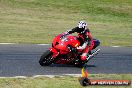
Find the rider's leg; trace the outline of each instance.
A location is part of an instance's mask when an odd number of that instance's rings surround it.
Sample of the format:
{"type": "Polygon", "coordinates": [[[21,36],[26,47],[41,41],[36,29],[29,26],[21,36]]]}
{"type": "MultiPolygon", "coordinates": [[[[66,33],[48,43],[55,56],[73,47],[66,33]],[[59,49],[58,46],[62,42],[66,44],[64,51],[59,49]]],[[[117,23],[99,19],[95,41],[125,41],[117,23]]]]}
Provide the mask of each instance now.
{"type": "Polygon", "coordinates": [[[91,53],[91,50],[95,49],[96,47],[100,45],[100,41],[95,39],[92,41],[92,45],[90,46],[89,55],[87,58],[87,60],[88,60],[97,54],[99,54],[97,53],[101,50],[99,49],[98,49],[91,53]]]}
{"type": "Polygon", "coordinates": [[[92,50],[96,48],[96,47],[100,45],[100,41],[98,40],[94,40],[96,39],[92,40],[91,45],[89,46],[87,45],[85,49],[84,49],[82,53],[81,58],[82,61],[86,61],[87,59],[87,54],[91,55],[92,54],[91,51],[92,50]]]}
{"type": "Polygon", "coordinates": [[[83,61],[86,61],[87,59],[87,55],[89,51],[89,46],[85,46],[87,47],[83,50],[81,57],[82,62],[83,61]]]}
{"type": "Polygon", "coordinates": [[[90,56],[92,54],[91,50],[95,49],[96,47],[100,45],[100,41],[99,40],[95,40],[95,38],[92,42],[92,46],[91,44],[90,49],[88,53],[90,56]]]}
{"type": "Polygon", "coordinates": [[[94,49],[98,46],[100,45],[100,41],[95,39],[94,41],[93,39],[94,44],[93,49],[94,49]]]}

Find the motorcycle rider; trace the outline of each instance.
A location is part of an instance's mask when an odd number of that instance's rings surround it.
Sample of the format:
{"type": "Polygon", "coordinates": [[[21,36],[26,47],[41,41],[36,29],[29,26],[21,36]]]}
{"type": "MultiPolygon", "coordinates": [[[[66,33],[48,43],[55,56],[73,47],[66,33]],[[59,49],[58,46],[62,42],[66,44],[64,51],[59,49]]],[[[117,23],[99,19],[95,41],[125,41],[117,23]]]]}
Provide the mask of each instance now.
{"type": "MultiPolygon", "coordinates": [[[[77,46],[77,50],[82,50],[82,53],[80,58],[83,62],[87,61],[87,56],[88,52],[90,56],[91,55],[91,51],[90,48],[91,44],[92,36],[86,22],[84,21],[80,21],[77,26],[77,27],[74,28],[65,32],[64,33],[62,37],[60,38],[62,38],[70,34],[77,32],[79,37],[80,43],[82,43],[78,48],[77,46]]],[[[99,45],[100,42],[99,41],[97,45],[99,45]]]]}

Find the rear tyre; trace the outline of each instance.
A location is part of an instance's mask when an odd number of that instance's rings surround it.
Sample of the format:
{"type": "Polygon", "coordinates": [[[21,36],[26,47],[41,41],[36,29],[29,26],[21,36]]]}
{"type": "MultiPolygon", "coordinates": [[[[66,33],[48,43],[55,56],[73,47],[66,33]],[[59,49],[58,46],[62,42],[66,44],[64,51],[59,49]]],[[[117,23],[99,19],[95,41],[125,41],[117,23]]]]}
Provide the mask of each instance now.
{"type": "Polygon", "coordinates": [[[75,62],[74,66],[81,68],[85,65],[85,62],[82,62],[81,60],[77,60],[79,61],[75,62]]]}
{"type": "Polygon", "coordinates": [[[52,54],[53,53],[49,50],[47,50],[47,51],[43,53],[44,54],[40,57],[39,64],[42,66],[47,66],[53,63],[52,54]]]}

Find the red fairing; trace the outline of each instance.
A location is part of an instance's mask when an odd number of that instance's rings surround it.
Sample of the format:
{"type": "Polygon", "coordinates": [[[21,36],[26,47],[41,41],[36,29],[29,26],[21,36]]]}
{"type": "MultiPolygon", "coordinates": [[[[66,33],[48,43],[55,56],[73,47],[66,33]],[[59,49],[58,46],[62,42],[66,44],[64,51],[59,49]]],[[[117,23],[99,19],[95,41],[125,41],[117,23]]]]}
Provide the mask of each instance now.
{"type": "Polygon", "coordinates": [[[52,58],[55,58],[59,53],[57,50],[52,47],[53,48],[48,49],[53,53],[52,58]]]}
{"type": "Polygon", "coordinates": [[[52,41],[52,45],[53,47],[56,46],[57,42],[61,41],[60,40],[60,37],[64,34],[60,34],[56,36],[55,36],[52,41]]]}
{"type": "Polygon", "coordinates": [[[59,51],[60,54],[67,54],[69,52],[68,45],[72,46],[73,47],[77,47],[81,44],[80,43],[76,36],[66,36],[66,37],[62,39],[60,37],[63,35],[61,34],[60,34],[54,38],[52,42],[52,47],[53,47],[58,51],[59,51]]]}

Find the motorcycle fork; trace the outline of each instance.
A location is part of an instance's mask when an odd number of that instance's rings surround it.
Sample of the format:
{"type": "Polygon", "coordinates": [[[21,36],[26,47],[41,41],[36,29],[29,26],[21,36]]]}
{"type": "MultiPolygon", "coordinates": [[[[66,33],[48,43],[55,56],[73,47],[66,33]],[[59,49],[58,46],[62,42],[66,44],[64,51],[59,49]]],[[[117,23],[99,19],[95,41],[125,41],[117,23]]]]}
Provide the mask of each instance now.
{"type": "Polygon", "coordinates": [[[52,58],[56,58],[59,54],[59,53],[56,49],[52,48],[50,48],[50,50],[53,54],[52,53],[52,58]]]}

